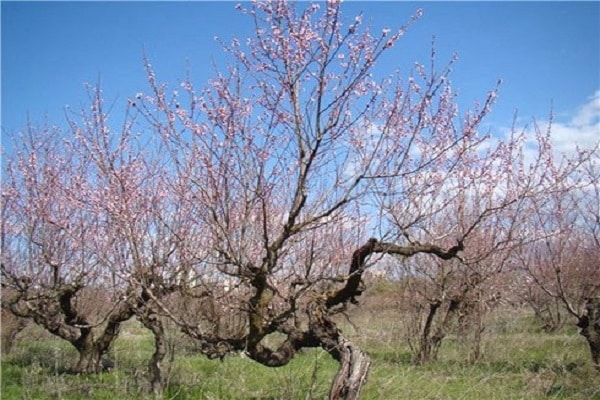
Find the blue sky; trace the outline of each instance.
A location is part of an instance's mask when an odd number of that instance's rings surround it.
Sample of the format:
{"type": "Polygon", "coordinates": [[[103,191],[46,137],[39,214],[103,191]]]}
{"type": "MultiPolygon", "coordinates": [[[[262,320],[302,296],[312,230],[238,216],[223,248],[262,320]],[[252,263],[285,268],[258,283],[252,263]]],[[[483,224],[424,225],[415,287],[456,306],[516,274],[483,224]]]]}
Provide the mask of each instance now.
{"type": "MultiPolygon", "coordinates": [[[[34,123],[42,122],[47,115],[51,124],[65,125],[64,108],[66,104],[76,109],[87,102],[83,82],[101,83],[107,102],[119,107],[124,106],[128,97],[148,90],[142,60],[145,52],[156,69],[158,80],[167,83],[175,90],[184,76],[188,65],[196,86],[205,82],[213,72],[213,64],[224,66],[224,60],[215,35],[227,40],[235,36],[242,38],[252,34],[251,21],[234,9],[236,2],[13,2],[1,1],[1,53],[1,115],[2,135],[22,129],[27,123],[27,114],[34,123]]],[[[503,80],[497,105],[486,123],[500,130],[510,125],[516,108],[524,121],[533,117],[545,119],[553,105],[559,132],[564,126],[563,135],[600,135],[600,2],[382,2],[346,1],[343,6],[344,17],[350,22],[358,12],[363,12],[363,23],[372,25],[374,31],[401,26],[417,8],[422,8],[425,14],[379,65],[380,70],[392,72],[397,66],[408,75],[415,60],[428,64],[432,35],[436,36],[438,64],[442,65],[456,51],[460,57],[450,80],[458,91],[462,110],[483,99],[499,78],[503,80]],[[588,120],[582,132],[575,125],[581,120],[588,120]]]]}

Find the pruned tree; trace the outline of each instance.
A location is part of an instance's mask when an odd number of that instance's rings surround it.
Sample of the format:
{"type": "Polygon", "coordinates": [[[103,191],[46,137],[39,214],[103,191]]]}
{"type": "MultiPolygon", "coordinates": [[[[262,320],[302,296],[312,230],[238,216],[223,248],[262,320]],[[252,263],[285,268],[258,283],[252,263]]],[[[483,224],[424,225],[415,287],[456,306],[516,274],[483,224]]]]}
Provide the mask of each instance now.
{"type": "MultiPolygon", "coordinates": [[[[367,375],[370,363],[367,356],[342,334],[332,318],[365,290],[361,277],[367,266],[385,254],[408,258],[423,254],[443,261],[458,260],[476,227],[488,227],[501,210],[516,203],[528,190],[497,195],[482,194],[486,203],[480,206],[474,197],[467,204],[475,208],[463,212],[465,218],[444,230],[440,213],[463,197],[478,196],[473,186],[482,178],[488,190],[493,183],[494,161],[477,152],[490,137],[478,133],[478,127],[492,105],[497,91],[490,92],[482,107],[459,117],[449,78],[451,63],[439,72],[417,65],[414,75],[404,82],[398,74],[376,80],[372,74],[377,61],[405,34],[408,25],[394,32],[387,29],[375,34],[362,26],[360,14],[346,24],[341,16],[339,1],[301,6],[281,1],[255,3],[248,9],[237,7],[255,22],[255,35],[245,41],[220,42],[232,62],[199,91],[188,77],[181,85],[181,90],[169,92],[167,86],[158,83],[154,69],[146,62],[151,91],[132,101],[162,139],[178,176],[172,180],[180,206],[195,222],[196,236],[181,236],[183,256],[192,267],[180,295],[189,304],[213,299],[212,306],[246,318],[223,331],[213,328],[224,323],[223,313],[185,314],[175,306],[156,300],[167,314],[202,345],[203,351],[211,357],[222,357],[230,351],[245,351],[251,359],[273,368],[287,364],[301,347],[322,347],[342,364],[330,391],[331,398],[356,398],[367,375]],[[264,343],[274,332],[285,336],[273,349],[264,343]],[[426,225],[436,223],[437,235],[422,235],[426,225]],[[452,185],[449,197],[431,198],[452,185]],[[398,207],[410,207],[405,216],[398,207]],[[365,239],[376,234],[382,235],[376,239],[365,239]],[[458,179],[469,180],[466,187],[458,179]]],[[[505,159],[516,139],[498,146],[496,160],[505,159]]],[[[478,253],[469,262],[481,261],[485,256],[478,253]]]]}
{"type": "Polygon", "coordinates": [[[173,170],[166,161],[159,136],[144,137],[138,130],[138,110],[132,102],[127,104],[122,126],[114,128],[110,120],[110,114],[104,107],[100,88],[90,88],[92,111],[88,114],[82,111],[79,120],[69,117],[70,129],[81,157],[89,158],[89,175],[83,201],[94,213],[101,222],[108,245],[99,256],[110,269],[111,278],[117,295],[130,317],[135,316],[154,336],[155,350],[148,364],[148,377],[151,392],[157,397],[161,397],[166,383],[161,365],[168,353],[167,338],[160,309],[155,301],[167,297],[178,290],[186,278],[189,267],[186,259],[182,258],[181,238],[193,236],[193,222],[181,206],[176,191],[172,190],[173,170]]]}
{"type": "Polygon", "coordinates": [[[407,330],[415,362],[424,363],[435,358],[442,341],[459,323],[463,326],[474,317],[479,318],[474,336],[473,358],[480,357],[481,312],[500,294],[494,283],[506,270],[508,255],[517,242],[514,237],[520,223],[518,219],[519,209],[527,198],[535,194],[537,182],[526,176],[518,165],[523,148],[523,133],[514,132],[502,141],[478,130],[479,124],[490,111],[496,96],[496,89],[490,92],[482,105],[460,117],[449,80],[450,63],[438,73],[435,68],[433,52],[428,73],[425,66],[419,66],[417,76],[409,79],[409,85],[417,87],[423,94],[422,100],[411,103],[400,103],[392,108],[402,120],[391,123],[388,129],[395,132],[396,136],[409,138],[415,148],[403,157],[386,159],[390,173],[377,177],[377,190],[373,193],[380,212],[379,226],[393,241],[409,245],[426,242],[449,246],[458,243],[462,251],[460,257],[450,261],[420,257],[399,259],[397,275],[406,281],[407,299],[411,299],[410,304],[400,304],[400,309],[412,316],[407,330]],[[440,101],[435,102],[429,100],[439,92],[440,101]],[[415,116],[407,120],[403,116],[407,114],[415,116]],[[419,111],[410,114],[411,108],[419,111]]]}
{"type": "Polygon", "coordinates": [[[75,368],[76,373],[100,372],[103,358],[118,333],[120,324],[131,317],[130,308],[113,298],[112,285],[106,282],[110,268],[100,256],[108,244],[99,216],[82,204],[85,199],[81,196],[87,186],[87,157],[82,158],[70,149],[71,144],[62,131],[54,127],[38,128],[31,126],[14,142],[14,153],[8,159],[2,194],[2,284],[3,288],[2,307],[19,317],[29,318],[53,334],[71,343],[79,353],[79,360],[75,368]],[[86,293],[96,289],[96,299],[85,301],[86,293]]]}
{"type": "Polygon", "coordinates": [[[79,360],[74,369],[77,373],[95,373],[103,370],[103,358],[118,335],[121,323],[135,316],[156,336],[157,352],[150,362],[150,379],[153,392],[161,393],[164,381],[157,377],[158,366],[164,357],[164,333],[151,298],[166,296],[181,280],[181,267],[173,265],[178,262],[172,257],[177,246],[177,237],[172,232],[181,220],[173,220],[173,199],[161,188],[168,177],[161,163],[160,152],[148,151],[152,143],[146,143],[134,132],[135,112],[125,114],[123,127],[112,128],[99,88],[88,87],[91,108],[68,112],[69,130],[65,132],[55,128],[39,128],[30,126],[26,133],[15,138],[14,149],[7,162],[6,183],[3,188],[2,263],[2,283],[10,295],[2,296],[3,306],[17,316],[31,318],[38,324],[57,336],[70,342],[79,351],[79,360]]]}

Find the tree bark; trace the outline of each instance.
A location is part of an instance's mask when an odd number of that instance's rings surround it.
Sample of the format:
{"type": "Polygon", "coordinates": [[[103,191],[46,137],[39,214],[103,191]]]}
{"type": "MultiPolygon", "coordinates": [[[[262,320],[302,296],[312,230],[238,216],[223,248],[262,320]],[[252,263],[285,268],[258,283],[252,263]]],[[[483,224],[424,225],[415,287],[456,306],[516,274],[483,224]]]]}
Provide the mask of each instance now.
{"type": "Polygon", "coordinates": [[[370,358],[353,343],[339,335],[339,342],[338,347],[341,358],[340,363],[340,367],[332,383],[329,395],[330,400],[338,399],[351,400],[358,399],[362,388],[367,379],[371,364],[370,358]]]}
{"type": "Polygon", "coordinates": [[[429,312],[426,319],[425,324],[422,331],[419,345],[418,352],[414,361],[418,364],[422,364],[427,362],[430,360],[432,347],[433,346],[431,336],[431,332],[434,318],[438,310],[441,305],[441,301],[435,301],[429,303],[429,312]]]}
{"type": "Polygon", "coordinates": [[[77,349],[79,352],[79,358],[74,370],[75,373],[82,374],[93,374],[101,372],[103,368],[102,365],[101,358],[102,356],[96,347],[93,343],[77,349]]]}
{"type": "Polygon", "coordinates": [[[430,254],[434,255],[443,260],[449,260],[455,258],[459,258],[458,253],[465,249],[461,240],[458,244],[446,250],[438,246],[414,242],[404,246],[400,246],[393,243],[381,242],[374,238],[370,238],[367,243],[359,248],[353,253],[348,276],[345,286],[328,296],[325,303],[328,310],[339,304],[350,302],[357,303],[356,297],[361,295],[363,289],[360,285],[365,266],[364,265],[365,261],[371,254],[376,253],[405,256],[410,257],[420,253],[430,254]]]}
{"type": "Polygon", "coordinates": [[[15,315],[9,310],[2,308],[1,325],[0,323],[1,333],[1,350],[2,354],[10,354],[18,334],[29,324],[29,320],[15,315]]]}
{"type": "Polygon", "coordinates": [[[155,314],[151,314],[142,318],[143,325],[151,330],[154,336],[155,350],[149,362],[148,367],[149,379],[152,392],[157,399],[162,397],[166,381],[163,373],[161,364],[167,354],[167,342],[163,324],[155,314]]]}
{"type": "Polygon", "coordinates": [[[353,400],[358,399],[362,388],[367,379],[371,363],[370,359],[367,354],[363,352],[353,343],[345,338],[337,326],[328,316],[324,305],[318,302],[314,302],[309,309],[309,328],[312,335],[318,339],[324,349],[336,360],[341,364],[334,378],[330,389],[329,396],[329,400],[353,400]]]}
{"type": "Polygon", "coordinates": [[[585,337],[588,343],[593,363],[596,370],[600,372],[600,298],[595,298],[587,300],[586,309],[586,314],[580,317],[577,325],[580,329],[580,334],[585,337]]]}
{"type": "Polygon", "coordinates": [[[442,341],[446,336],[451,327],[454,318],[461,304],[461,300],[456,299],[452,299],[449,303],[445,316],[441,323],[437,328],[435,333],[431,337],[432,350],[431,354],[434,361],[437,357],[437,353],[441,345],[442,341]]]}
{"type": "Polygon", "coordinates": [[[361,389],[367,378],[370,365],[370,358],[355,345],[344,338],[339,330],[329,317],[329,313],[337,306],[351,302],[357,302],[356,297],[362,294],[361,282],[365,261],[372,253],[394,254],[409,257],[419,253],[425,253],[432,254],[442,259],[447,260],[458,257],[458,253],[464,249],[462,242],[446,250],[434,245],[422,244],[415,242],[405,246],[399,246],[392,243],[379,242],[376,238],[371,238],[353,253],[346,284],[338,290],[328,294],[322,303],[315,301],[309,311],[309,324],[311,333],[320,340],[324,349],[340,362],[340,368],[332,384],[330,392],[330,399],[357,399],[361,389]]]}
{"type": "Polygon", "coordinates": [[[121,303],[109,316],[105,327],[100,336],[95,339],[94,330],[85,316],[78,313],[71,302],[78,291],[67,285],[63,290],[59,292],[59,296],[47,298],[39,301],[23,300],[23,304],[29,304],[25,313],[19,313],[19,301],[10,305],[10,311],[15,314],[32,318],[36,324],[41,326],[54,335],[69,342],[79,352],[79,357],[73,371],[80,374],[92,374],[104,371],[113,362],[102,360],[119,333],[121,324],[132,317],[134,313],[133,307],[125,302],[121,303]]]}

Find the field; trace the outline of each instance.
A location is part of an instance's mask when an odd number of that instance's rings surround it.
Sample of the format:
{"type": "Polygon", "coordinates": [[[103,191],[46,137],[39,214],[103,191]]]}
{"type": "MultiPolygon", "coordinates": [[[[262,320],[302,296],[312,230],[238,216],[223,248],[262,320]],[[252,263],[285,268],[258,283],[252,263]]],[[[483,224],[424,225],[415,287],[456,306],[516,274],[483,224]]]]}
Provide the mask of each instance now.
{"type": "MultiPolygon", "coordinates": [[[[368,382],[363,391],[362,399],[600,399],[600,379],[592,368],[585,340],[571,327],[550,335],[539,331],[526,311],[498,312],[490,316],[484,339],[484,359],[473,364],[467,361],[468,345],[455,336],[448,337],[443,344],[437,361],[427,365],[418,366],[411,363],[411,352],[402,338],[401,325],[392,313],[364,313],[343,329],[370,354],[373,363],[368,382]]],[[[21,335],[12,352],[2,358],[1,399],[146,399],[145,365],[153,350],[152,337],[134,321],[129,321],[109,354],[117,366],[114,370],[94,376],[77,376],[68,372],[76,359],[76,354],[66,343],[55,339],[35,326],[29,326],[21,335]]],[[[194,352],[194,345],[175,332],[171,339],[175,356],[165,367],[169,382],[164,399],[321,399],[326,397],[331,379],[338,365],[322,350],[305,350],[287,366],[275,369],[264,367],[240,355],[227,356],[223,361],[208,359],[194,352]]]]}

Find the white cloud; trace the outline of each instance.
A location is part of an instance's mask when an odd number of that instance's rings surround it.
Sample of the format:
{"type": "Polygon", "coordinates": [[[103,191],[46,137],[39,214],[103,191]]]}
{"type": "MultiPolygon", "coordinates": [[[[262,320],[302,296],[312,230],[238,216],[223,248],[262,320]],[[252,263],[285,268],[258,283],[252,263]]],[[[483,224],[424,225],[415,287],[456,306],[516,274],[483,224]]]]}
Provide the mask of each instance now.
{"type": "MultiPolygon", "coordinates": [[[[561,161],[564,156],[575,156],[578,150],[597,150],[600,143],[600,90],[598,90],[588,98],[577,109],[570,113],[561,113],[561,119],[554,118],[550,130],[550,138],[556,163],[561,161]]],[[[538,153],[537,143],[535,138],[537,129],[542,134],[546,133],[550,122],[546,119],[536,119],[532,122],[527,123],[519,118],[514,128],[514,132],[524,132],[526,136],[524,150],[525,165],[530,165],[536,160],[538,153]]],[[[499,131],[503,133],[502,137],[507,140],[513,129],[501,127],[499,131]]]]}
{"type": "Polygon", "coordinates": [[[554,122],[551,131],[551,138],[556,152],[566,154],[571,154],[575,151],[577,146],[583,149],[591,149],[599,143],[600,139],[600,90],[597,90],[576,112],[567,122],[554,122]]]}
{"type": "Polygon", "coordinates": [[[593,125],[597,127],[600,122],[600,89],[599,89],[589,98],[587,103],[582,106],[572,120],[572,124],[576,126],[581,126],[583,127],[593,125]]]}

